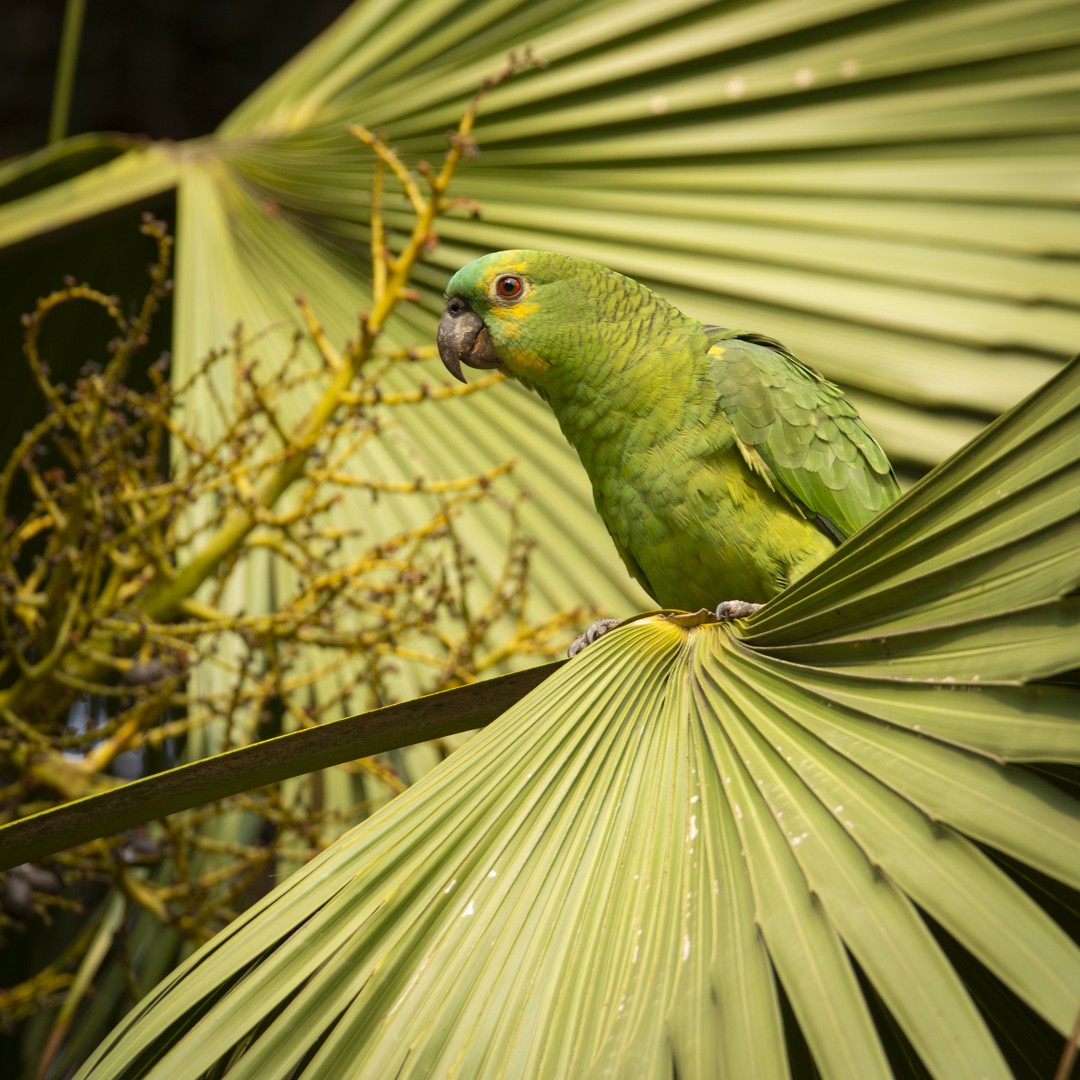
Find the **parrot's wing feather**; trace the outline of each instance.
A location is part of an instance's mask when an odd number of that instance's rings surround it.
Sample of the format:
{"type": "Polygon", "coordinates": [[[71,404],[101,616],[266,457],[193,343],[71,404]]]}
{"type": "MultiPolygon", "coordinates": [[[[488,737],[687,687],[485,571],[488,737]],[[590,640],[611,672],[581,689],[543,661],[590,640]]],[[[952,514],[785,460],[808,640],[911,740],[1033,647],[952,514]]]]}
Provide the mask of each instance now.
{"type": "Polygon", "coordinates": [[[654,595],[654,587],[640,563],[622,542],[613,530],[609,527],[608,532],[621,559],[628,572],[642,587],[650,596],[654,595]]]}
{"type": "Polygon", "coordinates": [[[709,327],[710,353],[715,362],[710,366],[720,409],[734,429],[739,448],[750,467],[837,540],[854,533],[900,495],[888,458],[839,388],[796,359],[780,343],[753,333],[709,327]]]}

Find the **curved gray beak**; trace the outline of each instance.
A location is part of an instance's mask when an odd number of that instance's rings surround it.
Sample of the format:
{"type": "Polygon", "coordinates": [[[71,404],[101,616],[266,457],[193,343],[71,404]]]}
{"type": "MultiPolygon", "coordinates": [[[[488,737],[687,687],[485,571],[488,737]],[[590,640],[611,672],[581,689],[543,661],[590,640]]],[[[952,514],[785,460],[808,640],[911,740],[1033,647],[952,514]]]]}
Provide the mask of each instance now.
{"type": "Polygon", "coordinates": [[[448,299],[438,328],[437,341],[440,356],[447,370],[459,381],[466,382],[461,365],[484,369],[497,368],[500,364],[489,334],[483,322],[473,311],[466,300],[461,297],[455,296],[448,299]]]}

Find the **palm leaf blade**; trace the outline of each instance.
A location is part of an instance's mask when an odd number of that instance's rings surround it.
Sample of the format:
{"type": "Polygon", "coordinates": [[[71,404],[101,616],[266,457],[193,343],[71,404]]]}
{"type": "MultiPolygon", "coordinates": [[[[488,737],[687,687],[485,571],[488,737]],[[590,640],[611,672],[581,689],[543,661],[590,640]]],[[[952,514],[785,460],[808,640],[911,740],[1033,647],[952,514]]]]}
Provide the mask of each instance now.
{"type": "MultiPolygon", "coordinates": [[[[928,671],[951,670],[958,651],[973,661],[944,691],[933,675],[905,682],[882,660],[857,680],[841,679],[844,663],[790,661],[792,633],[773,611],[771,634],[649,616],[609,634],[498,719],[440,767],[301,871],[219,936],[143,1004],[102,1050],[101,1075],[194,1076],[238,1051],[237,1076],[284,1076],[303,1060],[312,1075],[429,1075],[455,1063],[472,1074],[562,1075],[629,1068],[642,1075],[713,1075],[723,1066],[782,1076],[788,1069],[776,978],[824,1075],[890,1075],[889,1060],[860,979],[864,977],[933,1076],[975,1066],[982,1076],[1008,1076],[1008,1066],[968,986],[939,939],[943,932],[1059,1032],[1068,1031],[1080,982],[1080,948],[980,845],[1075,888],[1080,857],[1075,797],[1019,762],[1064,759],[1077,746],[1076,688],[1028,681],[1066,670],[1077,614],[1052,574],[1026,610],[1046,613],[1042,652],[1019,651],[1013,681],[979,682],[1000,652],[998,638],[1013,640],[1016,622],[997,617],[952,624],[948,647],[927,629],[921,663],[928,671]],[[922,731],[921,715],[936,716],[942,731],[922,731]],[[982,733],[982,698],[996,722],[982,733]],[[1019,718],[1034,701],[1038,709],[1029,726],[1019,718]]],[[[891,571],[880,544],[923,543],[945,563],[952,543],[962,563],[981,553],[966,532],[940,528],[931,512],[923,537],[908,503],[934,508],[948,492],[960,521],[985,503],[977,482],[958,491],[956,477],[995,460],[1002,489],[1026,495],[1041,488],[1028,451],[1052,474],[1074,454],[1075,439],[1047,439],[1080,401],[1075,365],[932,476],[828,562],[798,608],[805,628],[830,619],[828,575],[861,572],[870,589],[891,571]]],[[[910,613],[887,597],[873,629],[848,641],[871,652],[910,613]]],[[[934,623],[935,605],[908,589],[908,605],[934,623]]],[[[1001,551],[992,529],[982,540],[990,554],[1001,551]]]]}

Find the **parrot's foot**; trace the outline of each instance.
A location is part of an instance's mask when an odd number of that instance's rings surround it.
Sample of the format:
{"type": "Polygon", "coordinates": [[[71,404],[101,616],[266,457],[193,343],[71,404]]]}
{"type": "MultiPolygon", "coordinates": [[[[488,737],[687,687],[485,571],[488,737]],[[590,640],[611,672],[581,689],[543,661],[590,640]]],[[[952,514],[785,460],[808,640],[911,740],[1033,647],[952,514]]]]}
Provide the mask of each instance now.
{"type": "Polygon", "coordinates": [[[729,621],[746,617],[757,611],[764,605],[740,600],[731,600],[720,603],[714,611],[715,617],[721,621],[729,621]]]}
{"type": "Polygon", "coordinates": [[[568,657],[573,657],[608,631],[624,620],[613,618],[604,618],[594,621],[586,631],[575,638],[570,645],[567,651],[568,657]]]}

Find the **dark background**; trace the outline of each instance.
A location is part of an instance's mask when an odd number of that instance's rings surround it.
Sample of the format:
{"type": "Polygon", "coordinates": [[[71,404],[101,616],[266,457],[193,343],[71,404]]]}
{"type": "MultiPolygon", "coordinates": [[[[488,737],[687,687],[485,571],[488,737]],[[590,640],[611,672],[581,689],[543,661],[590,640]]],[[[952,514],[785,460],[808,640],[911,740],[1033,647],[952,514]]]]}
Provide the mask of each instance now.
{"type": "MultiPolygon", "coordinates": [[[[210,134],[243,100],[349,7],[349,0],[87,0],[67,133],[110,131],[177,140],[210,134]]],[[[23,359],[22,315],[33,309],[38,298],[62,287],[67,275],[120,297],[126,309],[135,311],[147,286],[145,269],[153,248],[138,230],[145,210],[174,226],[175,198],[171,191],[0,250],[0,465],[4,462],[25,431],[44,413],[44,402],[23,359]]],[[[0,162],[46,145],[65,8],[64,0],[0,0],[0,162]]],[[[57,379],[71,383],[86,362],[101,363],[112,329],[101,315],[84,304],[67,304],[50,316],[41,338],[42,353],[57,379]]],[[[89,168],[99,160],[65,160],[0,189],[1,204],[89,168]]],[[[151,338],[131,376],[137,386],[142,368],[170,347],[172,306],[166,302],[155,321],[151,338]]]]}
{"type": "MultiPolygon", "coordinates": [[[[87,0],[68,133],[111,130],[180,140],[209,133],[247,96],[347,8],[349,0],[87,0]]],[[[42,147],[46,141],[65,5],[63,0],[0,0],[0,159],[42,147]]]]}

